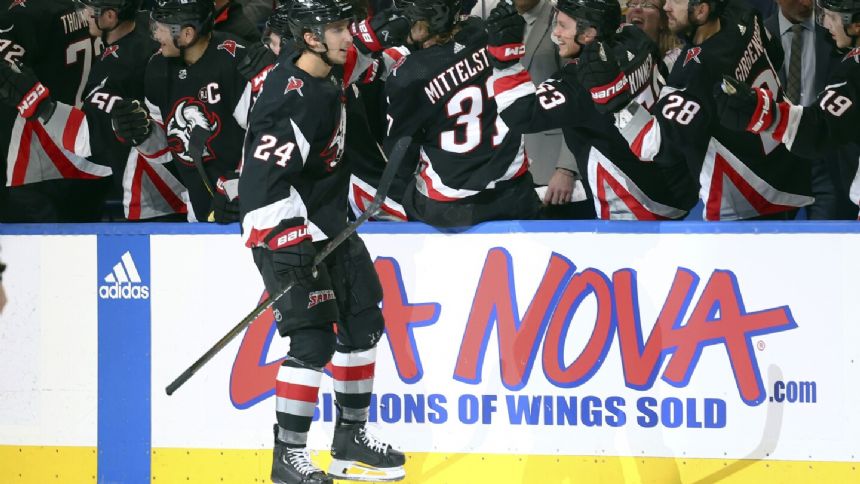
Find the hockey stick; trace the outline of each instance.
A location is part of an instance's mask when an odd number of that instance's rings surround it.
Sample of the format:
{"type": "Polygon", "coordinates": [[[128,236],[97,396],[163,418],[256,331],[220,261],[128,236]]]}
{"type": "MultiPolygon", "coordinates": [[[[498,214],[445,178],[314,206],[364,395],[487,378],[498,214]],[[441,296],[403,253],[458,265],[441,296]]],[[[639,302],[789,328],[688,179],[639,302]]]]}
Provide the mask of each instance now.
{"type": "Polygon", "coordinates": [[[194,165],[201,179],[204,186],[207,190],[210,196],[214,196],[214,190],[203,166],[203,154],[205,147],[205,143],[208,139],[211,132],[203,126],[199,125],[195,125],[191,131],[189,139],[188,154],[191,158],[194,165]]]}
{"type": "MultiPolygon", "coordinates": [[[[411,142],[411,137],[400,138],[396,143],[386,167],[383,172],[374,198],[365,211],[359,217],[325,245],[315,256],[313,262],[314,267],[320,263],[340,245],[354,233],[358,228],[381,208],[391,184],[411,142]]],[[[254,321],[290,290],[295,285],[295,281],[291,281],[275,294],[271,295],[256,307],[204,354],[165,388],[167,395],[171,395],[202,367],[254,321]]]]}

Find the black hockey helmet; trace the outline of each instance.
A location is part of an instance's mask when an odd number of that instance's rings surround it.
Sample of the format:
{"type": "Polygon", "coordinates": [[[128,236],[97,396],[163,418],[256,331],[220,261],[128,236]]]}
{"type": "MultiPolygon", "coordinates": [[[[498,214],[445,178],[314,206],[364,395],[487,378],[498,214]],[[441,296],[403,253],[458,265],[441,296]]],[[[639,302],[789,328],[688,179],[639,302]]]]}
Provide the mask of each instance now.
{"type": "Polygon", "coordinates": [[[288,15],[291,2],[287,1],[288,2],[280,2],[268,19],[266,23],[266,27],[268,31],[278,34],[281,38],[292,38],[292,33],[290,29],[289,17],[288,15]]]}
{"type": "Polygon", "coordinates": [[[134,19],[136,14],[140,9],[142,0],[75,0],[80,4],[85,7],[92,9],[97,17],[101,15],[102,11],[107,10],[113,10],[117,12],[117,17],[121,20],[130,20],[134,19]]]}
{"type": "Polygon", "coordinates": [[[409,19],[410,23],[418,21],[427,21],[430,35],[435,35],[450,32],[455,24],[462,8],[462,0],[394,0],[395,7],[399,10],[409,19]]]}
{"type": "Polygon", "coordinates": [[[300,47],[305,47],[304,38],[304,33],[309,32],[315,35],[322,41],[324,38],[323,33],[324,27],[328,24],[353,18],[353,5],[346,0],[292,0],[287,10],[287,18],[292,36],[300,47]]]}
{"type": "Polygon", "coordinates": [[[826,28],[824,18],[827,13],[837,16],[842,19],[842,24],[847,26],[852,23],[860,22],[860,0],[816,0],[816,13],[817,23],[826,28]]]}
{"type": "Polygon", "coordinates": [[[157,0],[151,11],[150,17],[152,21],[167,25],[183,28],[189,26],[195,29],[198,35],[203,35],[209,32],[212,28],[214,21],[214,2],[211,0],[157,0]]]}
{"type": "Polygon", "coordinates": [[[597,37],[601,40],[610,40],[621,23],[622,19],[620,5],[617,0],[558,0],[556,8],[577,21],[577,34],[583,33],[589,27],[594,27],[597,31],[597,37]]]}

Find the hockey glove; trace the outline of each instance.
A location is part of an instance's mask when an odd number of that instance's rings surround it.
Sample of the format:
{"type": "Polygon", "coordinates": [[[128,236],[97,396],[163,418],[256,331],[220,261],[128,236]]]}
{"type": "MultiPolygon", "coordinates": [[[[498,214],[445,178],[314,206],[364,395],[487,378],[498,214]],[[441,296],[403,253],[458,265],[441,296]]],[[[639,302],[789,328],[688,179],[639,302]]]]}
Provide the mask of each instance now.
{"type": "Polygon", "coordinates": [[[367,55],[381,51],[387,48],[404,45],[411,29],[411,24],[407,18],[399,12],[393,9],[385,9],[366,19],[352,23],[350,29],[354,39],[355,46],[363,53],[367,55]]]}
{"type": "Polygon", "coordinates": [[[223,224],[238,222],[240,217],[239,209],[238,188],[238,181],[239,174],[235,172],[230,172],[218,178],[213,196],[212,203],[211,221],[216,223],[223,224]]]}
{"type": "Polygon", "coordinates": [[[495,68],[504,69],[518,63],[525,53],[524,39],[525,21],[517,12],[511,0],[501,0],[491,11],[485,24],[488,36],[488,51],[491,63],[495,68]]]}
{"type": "Polygon", "coordinates": [[[300,216],[280,221],[263,240],[272,252],[272,271],[282,286],[295,281],[295,285],[291,290],[275,303],[275,318],[281,335],[285,334],[296,327],[310,323],[330,322],[338,319],[338,311],[332,284],[326,264],[322,263],[314,268],[313,261],[316,254],[305,220],[300,216]]]}
{"type": "Polygon", "coordinates": [[[53,113],[55,104],[50,97],[48,88],[41,83],[30,68],[21,64],[11,64],[0,60],[0,101],[12,107],[16,108],[21,116],[26,119],[32,119],[35,115],[44,122],[48,121],[53,113]]]}
{"type": "Polygon", "coordinates": [[[148,138],[152,131],[152,123],[145,108],[136,100],[120,99],[114,105],[110,113],[112,126],[116,136],[122,143],[129,143],[133,146],[138,146],[148,138]]]}
{"type": "Polygon", "coordinates": [[[714,94],[718,117],[722,126],[735,131],[748,131],[758,134],[775,125],[779,118],[780,111],[774,95],[768,90],[757,88],[752,88],[730,76],[724,75],[722,81],[714,86],[714,94]]]}
{"type": "Polygon", "coordinates": [[[584,46],[580,55],[577,65],[577,78],[583,87],[589,92],[597,110],[602,113],[614,113],[620,110],[630,102],[631,98],[630,88],[626,77],[616,60],[610,47],[602,42],[596,41],[584,46]]]}
{"type": "Polygon", "coordinates": [[[260,43],[250,45],[247,53],[238,64],[237,69],[241,76],[248,82],[253,82],[262,71],[276,62],[276,57],[273,52],[260,43]]]}

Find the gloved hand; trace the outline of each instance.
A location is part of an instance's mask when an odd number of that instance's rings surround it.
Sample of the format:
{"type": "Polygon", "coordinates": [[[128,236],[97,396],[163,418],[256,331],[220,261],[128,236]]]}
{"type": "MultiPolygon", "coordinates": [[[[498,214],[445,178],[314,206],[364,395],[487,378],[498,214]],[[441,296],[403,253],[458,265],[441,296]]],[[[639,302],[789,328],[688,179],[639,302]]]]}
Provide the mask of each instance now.
{"type": "Polygon", "coordinates": [[[221,224],[225,224],[238,222],[240,217],[238,193],[238,180],[239,174],[235,172],[230,172],[218,178],[212,200],[212,209],[209,221],[221,224]]]}
{"type": "Polygon", "coordinates": [[[724,74],[722,82],[715,85],[713,90],[718,118],[723,126],[731,130],[740,131],[746,130],[755,133],[759,133],[767,129],[779,119],[779,109],[774,95],[768,90],[757,88],[752,88],[730,76],[724,74]]]}
{"type": "Polygon", "coordinates": [[[275,317],[280,334],[284,335],[292,329],[307,323],[315,324],[338,320],[338,311],[332,284],[327,267],[324,263],[314,267],[313,260],[316,254],[305,220],[301,216],[283,220],[268,234],[264,241],[271,252],[272,269],[279,283],[283,285],[295,281],[296,285],[273,305],[277,311],[275,317]]]}
{"type": "Polygon", "coordinates": [[[12,64],[0,59],[0,101],[9,106],[16,108],[21,116],[26,119],[31,119],[36,115],[44,122],[47,122],[54,110],[56,104],[51,100],[48,88],[41,83],[30,68],[22,64],[12,64]]]}
{"type": "Polygon", "coordinates": [[[584,46],[578,61],[576,70],[577,78],[581,85],[589,92],[597,110],[602,113],[616,113],[631,101],[630,87],[626,77],[615,58],[610,47],[602,42],[595,41],[584,46]]]}
{"type": "Polygon", "coordinates": [[[394,9],[383,9],[372,17],[350,24],[350,30],[355,40],[354,45],[365,54],[379,52],[387,48],[404,45],[411,29],[411,23],[403,14],[394,9]]]}
{"type": "Polygon", "coordinates": [[[485,25],[488,36],[488,51],[492,65],[500,70],[517,63],[525,53],[524,39],[525,21],[517,12],[511,0],[500,0],[490,13],[485,25]]]}
{"type": "Polygon", "coordinates": [[[122,143],[129,143],[133,146],[138,146],[148,138],[152,131],[152,123],[145,108],[136,100],[120,99],[114,105],[110,113],[112,126],[116,136],[122,143]]]}
{"type": "Polygon", "coordinates": [[[276,62],[276,57],[273,52],[260,43],[256,43],[249,46],[247,54],[242,58],[237,67],[238,71],[247,82],[251,82],[265,69],[276,62]]]}

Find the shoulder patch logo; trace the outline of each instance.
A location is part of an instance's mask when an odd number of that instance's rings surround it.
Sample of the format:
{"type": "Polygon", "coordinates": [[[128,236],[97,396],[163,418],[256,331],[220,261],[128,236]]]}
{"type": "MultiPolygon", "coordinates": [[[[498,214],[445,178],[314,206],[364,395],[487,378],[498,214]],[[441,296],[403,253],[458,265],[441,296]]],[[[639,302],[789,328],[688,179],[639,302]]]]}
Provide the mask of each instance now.
{"type": "Polygon", "coordinates": [[[230,54],[231,56],[235,58],[237,49],[244,49],[245,47],[233,40],[226,40],[219,45],[218,44],[217,50],[223,50],[230,54]]]}
{"type": "Polygon", "coordinates": [[[454,45],[453,50],[455,54],[459,53],[461,51],[465,48],[465,46],[457,42],[455,42],[454,45]]]}
{"type": "Polygon", "coordinates": [[[303,94],[301,90],[304,84],[302,80],[295,77],[296,76],[291,76],[288,80],[288,82],[284,92],[284,94],[294,90],[298,92],[299,95],[303,97],[303,94]]]}
{"type": "Polygon", "coordinates": [[[741,35],[745,35],[747,29],[745,28],[747,27],[741,24],[738,24],[738,28],[741,34],[741,35]]]}
{"type": "Polygon", "coordinates": [[[843,61],[847,61],[851,58],[853,58],[855,62],[856,63],[860,63],[860,47],[856,47],[847,53],[843,59],[843,61]]]}
{"type": "Polygon", "coordinates": [[[101,60],[105,60],[108,56],[112,56],[115,58],[119,58],[117,52],[120,46],[116,45],[111,45],[104,50],[101,56],[101,60]]]}
{"type": "Polygon", "coordinates": [[[702,64],[698,56],[701,52],[702,49],[699,47],[692,47],[686,52],[686,56],[684,61],[683,66],[687,66],[688,62],[694,61],[697,63],[702,64]]]}

